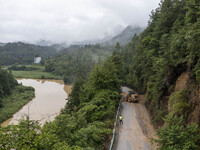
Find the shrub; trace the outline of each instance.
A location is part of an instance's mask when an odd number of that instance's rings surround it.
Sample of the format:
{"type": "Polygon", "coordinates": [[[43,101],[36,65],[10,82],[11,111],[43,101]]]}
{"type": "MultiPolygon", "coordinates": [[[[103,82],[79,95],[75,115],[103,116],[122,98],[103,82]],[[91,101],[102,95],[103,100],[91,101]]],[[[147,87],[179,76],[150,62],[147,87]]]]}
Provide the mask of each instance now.
{"type": "Polygon", "coordinates": [[[188,110],[189,110],[190,105],[187,100],[186,91],[179,91],[174,93],[170,96],[169,100],[170,106],[170,111],[169,113],[178,115],[182,115],[186,113],[187,111],[188,110]]]}

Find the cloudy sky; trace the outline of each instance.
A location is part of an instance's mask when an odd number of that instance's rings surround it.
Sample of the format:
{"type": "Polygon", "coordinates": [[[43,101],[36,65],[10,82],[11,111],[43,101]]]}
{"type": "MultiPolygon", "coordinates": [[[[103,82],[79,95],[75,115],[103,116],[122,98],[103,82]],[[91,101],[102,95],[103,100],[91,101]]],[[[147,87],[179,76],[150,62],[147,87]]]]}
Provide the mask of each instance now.
{"type": "Polygon", "coordinates": [[[89,40],[103,38],[108,35],[111,35],[117,32],[120,28],[125,27],[128,25],[139,26],[145,27],[149,19],[149,15],[152,10],[158,7],[159,0],[0,0],[0,42],[7,42],[22,41],[33,42],[41,39],[53,41],[58,42],[66,42],[89,40]]]}

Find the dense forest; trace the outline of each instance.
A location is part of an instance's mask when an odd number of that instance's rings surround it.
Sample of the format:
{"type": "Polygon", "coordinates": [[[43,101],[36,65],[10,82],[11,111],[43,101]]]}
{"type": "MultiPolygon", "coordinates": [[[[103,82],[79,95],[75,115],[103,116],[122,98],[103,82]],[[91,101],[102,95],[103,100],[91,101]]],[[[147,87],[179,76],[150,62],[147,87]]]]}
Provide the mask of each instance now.
{"type": "MultiPolygon", "coordinates": [[[[136,88],[141,93],[147,93],[147,104],[153,117],[155,123],[161,119],[163,115],[168,113],[166,109],[166,101],[165,97],[170,95],[173,91],[175,82],[180,75],[185,71],[189,71],[191,82],[199,84],[199,62],[200,53],[199,49],[200,31],[199,25],[200,21],[200,9],[199,2],[195,1],[177,0],[166,0],[161,3],[159,8],[152,12],[148,26],[140,36],[134,36],[131,43],[124,48],[122,52],[124,63],[124,68],[126,76],[126,83],[131,86],[136,88]]],[[[186,109],[180,108],[181,114],[185,112],[186,109]]]]}
{"type": "Polygon", "coordinates": [[[36,56],[41,56],[42,58],[46,58],[55,55],[56,51],[53,47],[43,46],[39,46],[30,44],[26,44],[21,42],[16,42],[18,43],[8,43],[3,46],[0,46],[0,65],[4,65],[21,64],[33,64],[34,58],[36,56]]]}
{"type": "Polygon", "coordinates": [[[105,60],[107,56],[111,55],[112,49],[107,47],[100,46],[99,44],[92,45],[88,45],[80,46],[74,45],[59,52],[56,57],[48,59],[44,62],[45,66],[45,70],[52,73],[56,75],[63,76],[65,84],[66,83],[72,83],[75,78],[77,77],[81,77],[86,80],[88,76],[95,64],[96,63],[100,63],[105,60]]]}

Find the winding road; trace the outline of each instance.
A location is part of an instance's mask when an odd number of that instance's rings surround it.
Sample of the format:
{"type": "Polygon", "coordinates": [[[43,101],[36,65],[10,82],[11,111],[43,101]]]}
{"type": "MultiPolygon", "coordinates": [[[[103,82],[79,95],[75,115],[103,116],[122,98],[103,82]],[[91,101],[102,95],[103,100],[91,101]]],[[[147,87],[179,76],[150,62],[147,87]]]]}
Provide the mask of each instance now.
{"type": "MultiPolygon", "coordinates": [[[[123,124],[118,126],[115,139],[113,150],[152,150],[154,149],[152,145],[150,144],[149,139],[155,135],[155,131],[152,126],[150,121],[149,116],[145,107],[143,104],[137,103],[122,102],[122,108],[120,114],[122,115],[123,119],[123,124]]],[[[124,92],[128,92],[129,88],[123,86],[122,91],[124,92]]]]}

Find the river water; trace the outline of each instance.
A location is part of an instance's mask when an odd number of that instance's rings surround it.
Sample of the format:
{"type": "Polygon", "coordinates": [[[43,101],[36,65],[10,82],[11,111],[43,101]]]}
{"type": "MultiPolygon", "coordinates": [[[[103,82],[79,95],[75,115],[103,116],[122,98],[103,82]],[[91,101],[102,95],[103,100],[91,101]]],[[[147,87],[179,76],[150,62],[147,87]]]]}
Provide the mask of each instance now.
{"type": "Polygon", "coordinates": [[[41,125],[44,125],[45,122],[54,120],[55,117],[59,114],[61,110],[65,105],[67,101],[67,96],[68,98],[67,91],[69,94],[71,87],[71,86],[64,85],[64,83],[60,80],[46,80],[26,79],[17,79],[18,83],[22,83],[25,86],[32,86],[35,90],[35,98],[24,106],[24,107],[12,116],[14,117],[10,119],[3,125],[8,124],[18,124],[20,120],[27,117],[28,115],[31,120],[38,120],[41,125]]]}

